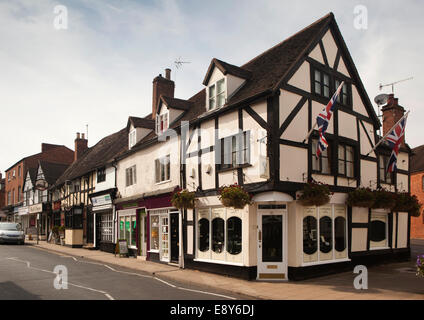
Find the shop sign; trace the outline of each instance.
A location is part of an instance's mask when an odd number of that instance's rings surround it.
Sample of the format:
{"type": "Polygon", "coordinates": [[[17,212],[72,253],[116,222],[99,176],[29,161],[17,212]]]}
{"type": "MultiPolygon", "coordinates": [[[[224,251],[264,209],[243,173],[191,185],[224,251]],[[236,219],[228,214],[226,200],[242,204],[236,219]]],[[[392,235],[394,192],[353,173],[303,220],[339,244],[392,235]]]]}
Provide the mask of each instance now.
{"type": "Polygon", "coordinates": [[[36,180],[35,185],[35,189],[42,191],[44,191],[48,189],[48,183],[47,181],[43,179],[38,179],[40,180],[36,180]]]}
{"type": "Polygon", "coordinates": [[[138,203],[134,202],[135,203],[126,203],[122,205],[123,210],[125,208],[129,208],[138,207],[138,203]]]}
{"type": "Polygon", "coordinates": [[[20,216],[28,214],[28,207],[22,207],[18,209],[18,213],[16,213],[20,216]]]}
{"type": "Polygon", "coordinates": [[[43,207],[42,203],[38,203],[40,204],[36,204],[28,207],[28,212],[32,214],[34,213],[38,213],[43,211],[43,207]]]}
{"type": "Polygon", "coordinates": [[[91,200],[93,207],[93,211],[98,211],[112,208],[112,199],[110,194],[108,194],[104,195],[95,197],[92,197],[91,200]]]}

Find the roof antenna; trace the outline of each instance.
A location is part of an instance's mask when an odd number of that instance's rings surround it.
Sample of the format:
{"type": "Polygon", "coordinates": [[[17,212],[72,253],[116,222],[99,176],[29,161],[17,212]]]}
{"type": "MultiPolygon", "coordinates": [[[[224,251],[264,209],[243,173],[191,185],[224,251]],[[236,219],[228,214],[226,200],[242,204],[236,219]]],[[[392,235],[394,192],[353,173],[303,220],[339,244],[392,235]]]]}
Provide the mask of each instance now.
{"type": "Polygon", "coordinates": [[[413,77],[409,77],[409,78],[393,82],[394,83],[391,83],[383,85],[380,83],[379,87],[380,91],[381,91],[383,87],[390,86],[392,87],[392,93],[394,93],[394,85],[398,83],[413,79],[413,77]]]}
{"type": "Polygon", "coordinates": [[[174,62],[175,68],[176,66],[175,77],[175,84],[177,81],[177,73],[178,69],[180,69],[184,63],[185,64],[192,63],[189,61],[182,61],[181,55],[180,57],[175,60],[174,62]]]}

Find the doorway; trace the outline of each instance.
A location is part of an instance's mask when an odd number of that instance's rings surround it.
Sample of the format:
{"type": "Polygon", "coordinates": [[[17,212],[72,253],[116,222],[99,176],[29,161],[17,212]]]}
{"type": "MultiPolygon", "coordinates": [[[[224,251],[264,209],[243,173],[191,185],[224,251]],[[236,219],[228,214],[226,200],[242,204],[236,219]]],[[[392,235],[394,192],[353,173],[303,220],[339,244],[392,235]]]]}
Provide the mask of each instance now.
{"type": "Polygon", "coordinates": [[[179,214],[180,213],[176,212],[174,213],[170,213],[170,231],[171,229],[170,239],[171,245],[170,243],[171,255],[171,262],[174,263],[179,263],[179,214]]]}
{"type": "Polygon", "coordinates": [[[258,229],[257,254],[258,258],[257,275],[257,280],[287,280],[287,214],[286,205],[272,206],[273,209],[266,209],[270,206],[263,205],[265,206],[258,205],[258,229]]]}

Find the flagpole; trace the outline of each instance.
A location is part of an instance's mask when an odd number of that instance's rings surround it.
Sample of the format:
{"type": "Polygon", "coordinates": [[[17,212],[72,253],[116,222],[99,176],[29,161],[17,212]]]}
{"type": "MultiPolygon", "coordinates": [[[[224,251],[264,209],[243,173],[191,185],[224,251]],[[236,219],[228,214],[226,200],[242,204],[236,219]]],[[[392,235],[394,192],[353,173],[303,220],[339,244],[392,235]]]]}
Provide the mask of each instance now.
{"type": "MultiPolygon", "coordinates": [[[[305,143],[308,139],[311,134],[315,128],[317,124],[317,121],[315,121],[315,123],[312,127],[310,131],[308,133],[304,140],[303,139],[302,143],[305,143]]],[[[336,92],[335,92],[330,100],[331,101],[336,94],[340,93],[340,91],[344,84],[344,82],[343,80],[337,89],[336,92]]],[[[336,103],[336,102],[337,101],[333,102],[336,103]]],[[[328,104],[327,105],[328,107],[328,104]]]]}
{"type": "Polygon", "coordinates": [[[388,130],[388,131],[378,143],[374,146],[372,150],[367,153],[366,156],[367,156],[377,148],[385,139],[399,123],[408,115],[410,111],[407,111],[402,118],[399,119],[396,124],[392,126],[390,130],[388,130]]]}

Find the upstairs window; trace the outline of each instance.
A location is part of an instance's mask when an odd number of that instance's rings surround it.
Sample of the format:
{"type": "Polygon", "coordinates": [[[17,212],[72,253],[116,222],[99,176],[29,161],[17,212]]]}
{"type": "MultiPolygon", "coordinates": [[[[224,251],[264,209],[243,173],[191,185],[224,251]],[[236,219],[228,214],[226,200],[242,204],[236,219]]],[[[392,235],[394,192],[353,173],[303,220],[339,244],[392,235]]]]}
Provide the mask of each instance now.
{"type": "Polygon", "coordinates": [[[155,160],[155,179],[156,183],[158,183],[170,180],[170,154],[166,156],[155,160]]]}
{"type": "Polygon", "coordinates": [[[213,109],[222,107],[225,103],[226,94],[225,85],[225,79],[220,79],[222,80],[218,80],[214,85],[209,86],[209,99],[208,110],[212,110],[213,109]]]}
{"type": "Polygon", "coordinates": [[[106,171],[104,167],[97,170],[97,183],[100,183],[106,181],[106,171]]]}
{"type": "Polygon", "coordinates": [[[127,187],[132,185],[136,183],[136,167],[135,165],[131,167],[126,169],[126,185],[127,187]]]}
{"type": "Polygon", "coordinates": [[[246,131],[238,134],[221,139],[220,143],[221,145],[221,153],[220,157],[221,169],[236,168],[240,166],[245,165],[250,163],[250,131],[246,131]]]}
{"type": "Polygon", "coordinates": [[[21,175],[21,168],[19,165],[18,170],[18,177],[22,176],[21,175]]]}
{"type": "Polygon", "coordinates": [[[129,148],[132,148],[136,143],[136,131],[135,129],[133,130],[129,133],[129,148]]]}
{"type": "Polygon", "coordinates": [[[355,176],[354,165],[354,149],[352,146],[341,144],[339,144],[338,151],[338,174],[342,176],[346,176],[348,178],[354,178],[355,176]]]}
{"type": "Polygon", "coordinates": [[[158,135],[161,134],[168,129],[169,125],[168,120],[168,112],[160,115],[158,114],[156,118],[156,124],[157,128],[156,131],[158,135]]]}
{"type": "Polygon", "coordinates": [[[391,184],[395,183],[394,182],[394,173],[387,172],[387,167],[389,159],[389,156],[385,155],[379,155],[379,161],[380,183],[391,184]]]}
{"type": "MultiPolygon", "coordinates": [[[[351,105],[350,100],[350,86],[345,82],[339,95],[337,99],[337,102],[341,104],[346,106],[350,106],[351,105]]],[[[335,82],[335,90],[338,88],[341,83],[341,80],[336,79],[335,82]]]]}
{"type": "Polygon", "coordinates": [[[331,174],[331,166],[332,168],[331,159],[332,144],[327,137],[328,147],[320,154],[322,155],[318,158],[316,155],[318,140],[319,139],[312,139],[312,160],[311,158],[312,164],[312,170],[314,173],[325,174],[331,174]]]}
{"type": "Polygon", "coordinates": [[[314,76],[313,80],[314,84],[313,89],[314,87],[314,93],[321,96],[328,98],[330,97],[330,76],[324,72],[318,70],[314,70],[314,76]]]}

